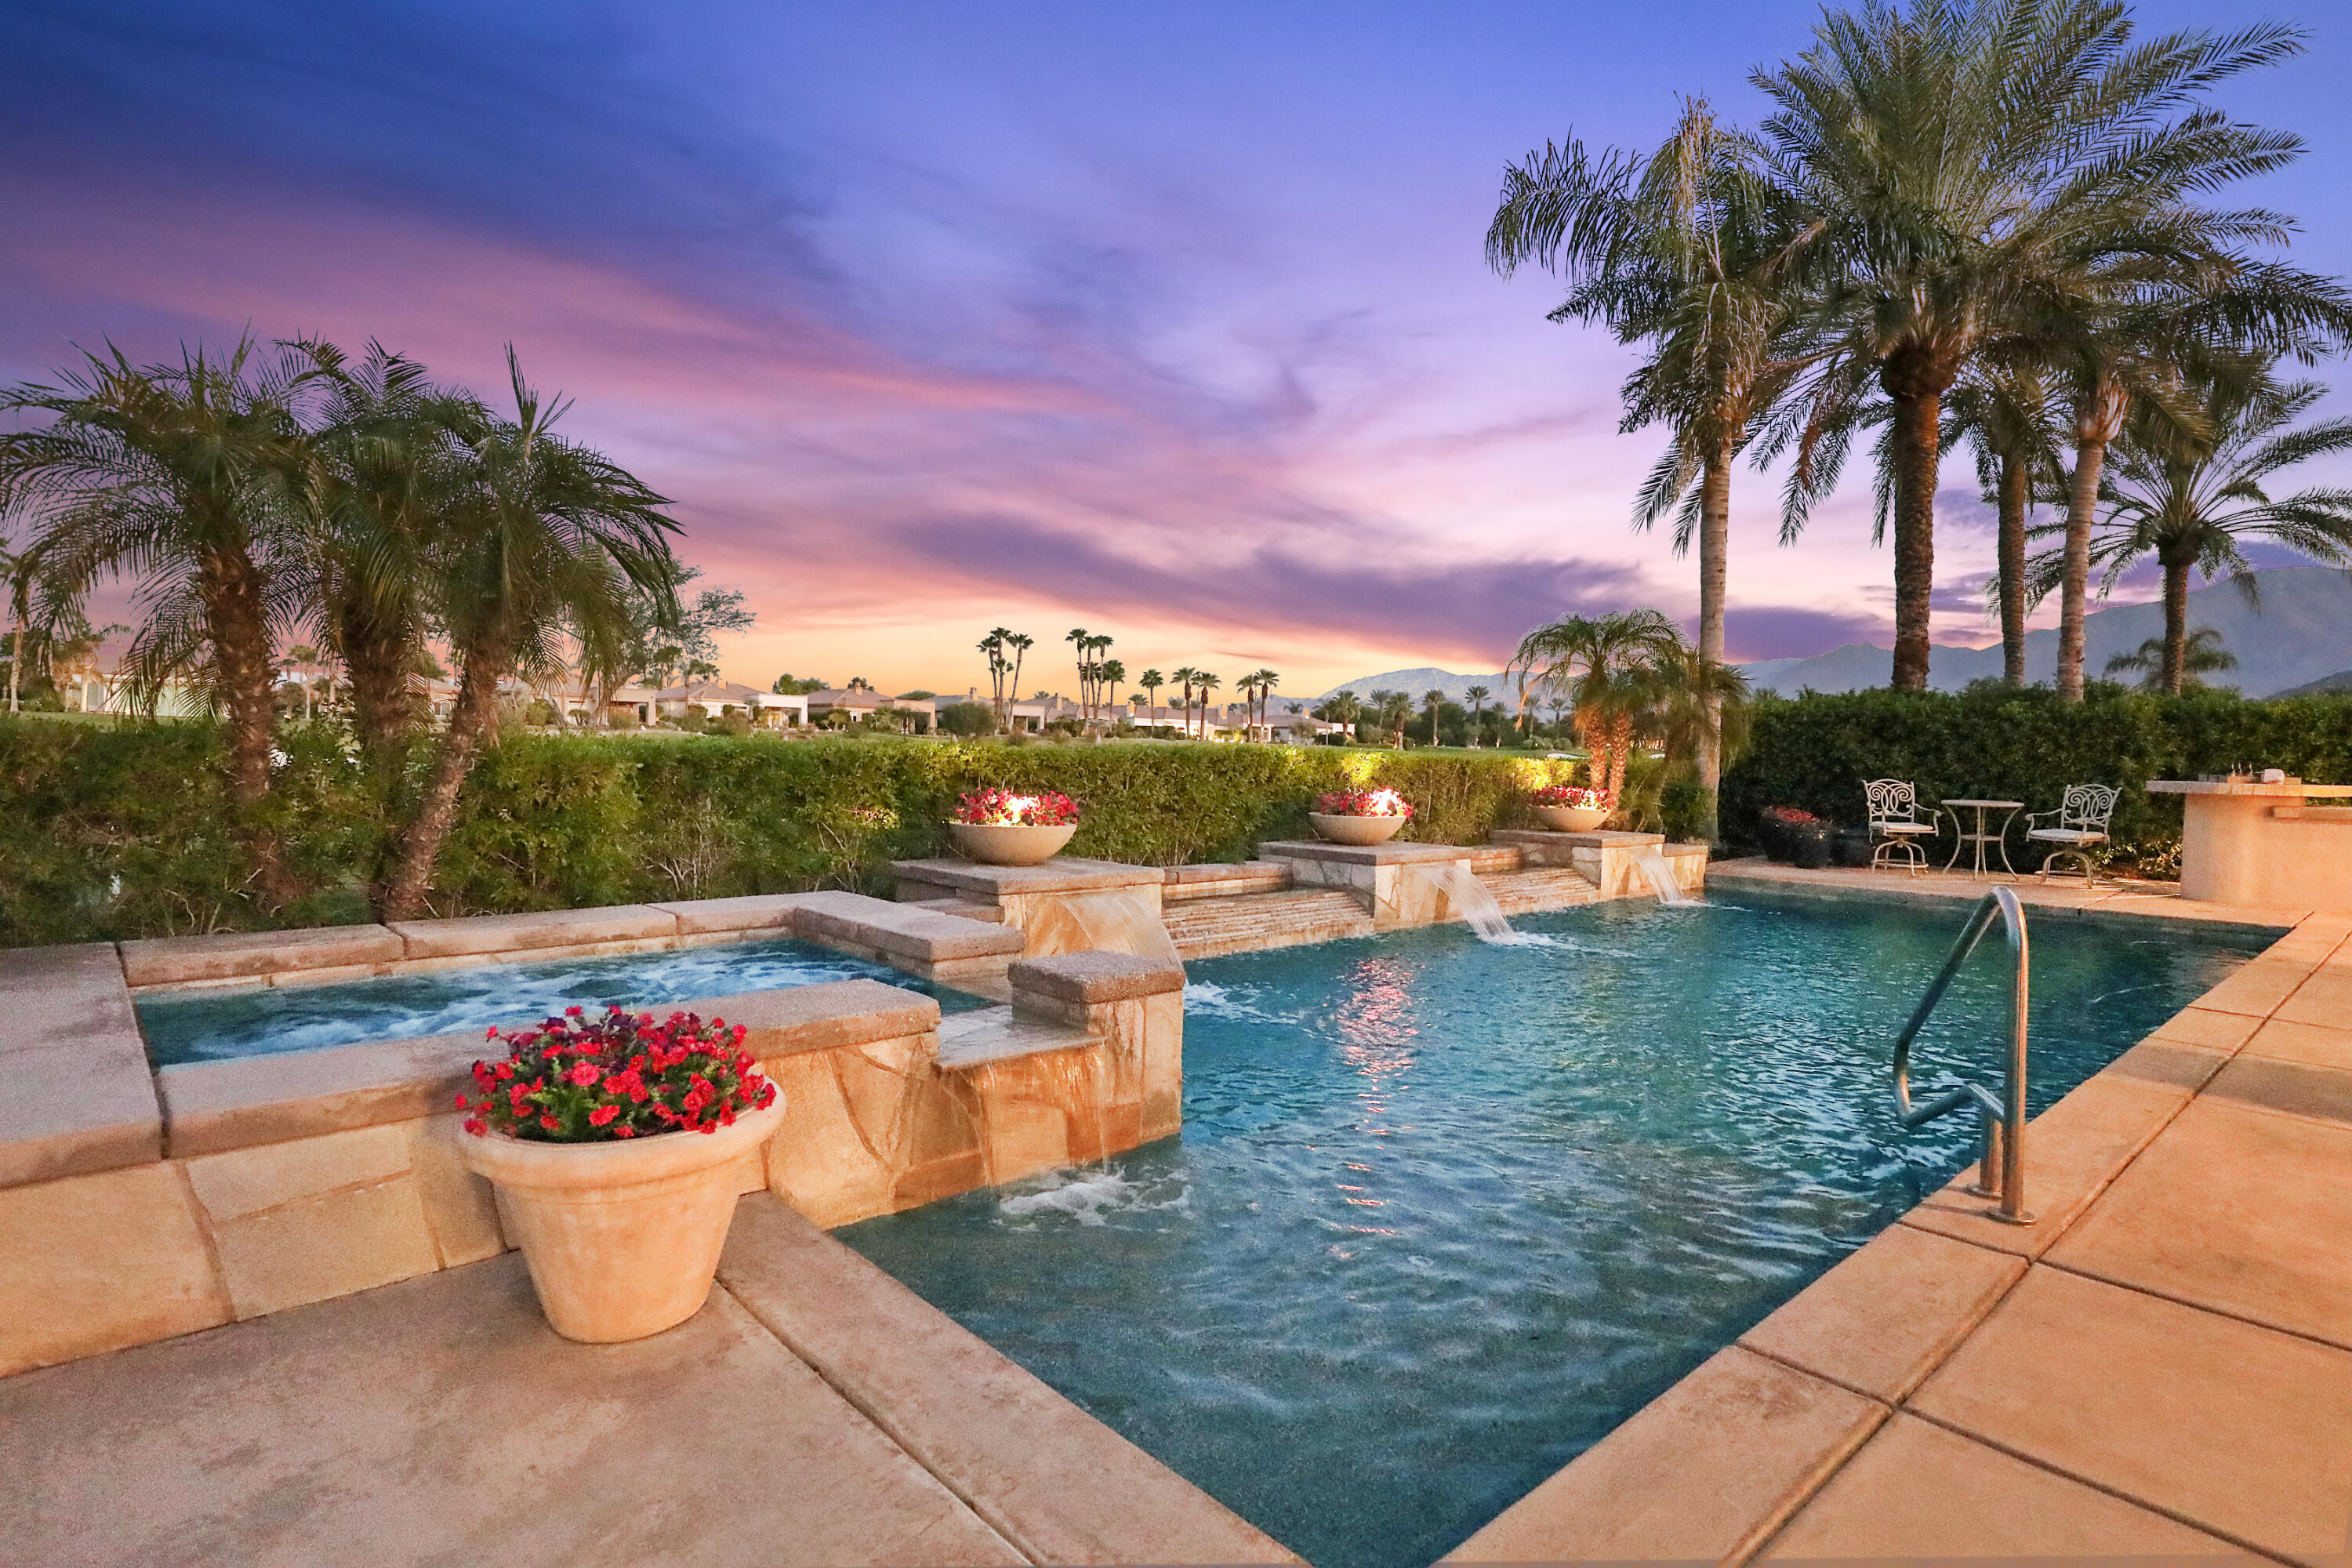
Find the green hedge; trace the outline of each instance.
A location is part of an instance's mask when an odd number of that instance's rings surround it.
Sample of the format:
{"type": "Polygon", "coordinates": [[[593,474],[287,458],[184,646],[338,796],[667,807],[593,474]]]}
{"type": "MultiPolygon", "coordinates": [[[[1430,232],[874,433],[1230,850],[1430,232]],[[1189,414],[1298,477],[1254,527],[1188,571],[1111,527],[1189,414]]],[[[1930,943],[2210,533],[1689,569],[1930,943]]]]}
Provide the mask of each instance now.
{"type": "Polygon", "coordinates": [[[1758,811],[1773,804],[1801,806],[1841,825],[1864,822],[1863,780],[1887,776],[1912,780],[1927,803],[1955,796],[2019,799],[2034,812],[2055,807],[2069,783],[2106,783],[2123,787],[2113,823],[2118,845],[2157,852],[2180,830],[2179,797],[2149,795],[2143,787],[2151,778],[2195,778],[2238,765],[2282,768],[2312,783],[2352,781],[2352,697],[2252,700],[2227,693],[2199,693],[2170,700],[2096,685],[2081,705],[2062,704],[2049,689],[1982,685],[1958,694],[1871,691],[1759,700],[1750,751],[1724,779],[1722,832],[1735,845],[1754,842],[1758,811]]]}
{"type": "MultiPolygon", "coordinates": [[[[441,858],[434,907],[446,915],[841,887],[886,889],[888,860],[944,852],[943,818],[956,794],[982,784],[1067,792],[1087,808],[1072,853],[1146,864],[1241,859],[1259,839],[1301,835],[1313,796],[1349,782],[1401,789],[1417,806],[1410,838],[1471,843],[1517,812],[1526,788],[1567,779],[1570,765],[1518,755],[1150,742],[1055,745],[875,739],[577,737],[520,734],[491,750],[467,785],[460,819],[441,858]]],[[[0,721],[0,946],[264,927],[273,922],[251,899],[222,790],[220,733],[211,724],[171,723],[111,730],[0,721]]],[[[365,919],[361,885],[382,848],[383,816],[334,725],[288,726],[278,806],[293,867],[318,893],[277,915],[275,924],[334,923],[365,919]]]]}

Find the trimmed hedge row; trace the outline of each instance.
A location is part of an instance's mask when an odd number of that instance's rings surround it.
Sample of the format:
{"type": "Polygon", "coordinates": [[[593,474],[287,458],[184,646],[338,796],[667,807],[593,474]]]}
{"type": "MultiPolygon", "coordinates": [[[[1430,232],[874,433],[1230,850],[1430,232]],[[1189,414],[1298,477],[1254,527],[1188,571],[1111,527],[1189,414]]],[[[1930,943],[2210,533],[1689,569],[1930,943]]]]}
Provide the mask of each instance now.
{"type": "Polygon", "coordinates": [[[2097,685],[2080,705],[2063,704],[2046,688],[2013,689],[1986,683],[1958,694],[1872,691],[1759,700],[1750,750],[1723,782],[1721,825],[1727,839],[1743,846],[1756,842],[1758,812],[1769,805],[1799,805],[1833,822],[1859,826],[1864,819],[1862,781],[1884,776],[1911,780],[1925,803],[1960,796],[2019,799],[2032,812],[2054,808],[2070,783],[2104,783],[2122,786],[2112,829],[2119,847],[2158,856],[2180,832],[2180,797],[2149,795],[2143,787],[2151,778],[2193,778],[2239,766],[2278,767],[2313,783],[2352,781],[2352,697],[2255,700],[2213,691],[2168,700],[2097,685]]]}
{"type": "MultiPolygon", "coordinates": [[[[946,852],[943,819],[956,795],[980,784],[1067,792],[1087,809],[1071,853],[1146,864],[1242,859],[1259,839],[1302,836],[1313,797],[1348,783],[1399,788],[1417,807],[1407,837],[1471,843],[1516,816],[1527,789],[1567,779],[1570,764],[1519,755],[1145,742],[1041,747],[935,741],[518,736],[492,748],[467,786],[459,821],[442,855],[434,907],[441,914],[539,910],[843,886],[884,891],[888,860],[946,852]]],[[[382,852],[382,811],[332,724],[288,725],[278,781],[282,828],[294,870],[320,892],[270,919],[251,898],[223,790],[220,731],[208,724],[172,723],[118,730],[0,719],[0,946],[364,920],[362,880],[382,852]]]]}

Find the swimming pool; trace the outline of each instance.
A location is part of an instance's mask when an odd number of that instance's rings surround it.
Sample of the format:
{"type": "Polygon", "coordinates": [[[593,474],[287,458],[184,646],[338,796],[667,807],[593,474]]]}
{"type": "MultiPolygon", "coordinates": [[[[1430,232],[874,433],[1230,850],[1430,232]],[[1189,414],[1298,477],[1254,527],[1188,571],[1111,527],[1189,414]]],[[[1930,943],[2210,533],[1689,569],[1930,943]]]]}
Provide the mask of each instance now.
{"type": "MultiPolygon", "coordinates": [[[[1454,926],[1201,962],[1190,966],[1183,1136],[1013,1190],[971,1194],[835,1233],[1081,1405],[1323,1568],[1423,1563],[1442,1554],[1903,1212],[1970,1158],[1973,1124],[1958,1119],[1906,1137],[1890,1113],[1886,1050],[1958,931],[1959,913],[1771,901],[1743,892],[1732,902],[1676,910],[1625,901],[1517,921],[1539,943],[1492,947],[1454,926]]],[[[2047,919],[2033,924],[2033,1110],[2039,1110],[2219,980],[2272,934],[2184,934],[2047,919]]],[[[1956,984],[1919,1045],[1914,1085],[1926,1088],[1954,1060],[1995,1074],[2003,1029],[2003,963],[1985,949],[1956,984]]]]}
{"type": "Polygon", "coordinates": [[[135,1005],[153,1063],[160,1066],[535,1023],[575,1003],[592,1008],[613,1003],[650,1007],[699,998],[866,976],[937,997],[944,1013],[990,1005],[985,999],[912,977],[887,967],[793,939],[774,939],[598,958],[487,964],[334,984],[139,997],[135,1005]]]}

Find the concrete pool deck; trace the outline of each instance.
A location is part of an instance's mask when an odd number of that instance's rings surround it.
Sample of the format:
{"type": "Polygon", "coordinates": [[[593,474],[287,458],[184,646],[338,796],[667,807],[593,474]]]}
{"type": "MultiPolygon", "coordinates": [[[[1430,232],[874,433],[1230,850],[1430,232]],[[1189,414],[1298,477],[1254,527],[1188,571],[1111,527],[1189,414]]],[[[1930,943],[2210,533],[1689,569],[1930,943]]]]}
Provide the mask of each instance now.
{"type": "MultiPolygon", "coordinates": [[[[2090,889],[2022,883],[2031,914],[2289,928],[2288,934],[2035,1121],[2029,1148],[2030,1230],[1998,1226],[1954,1186],[1906,1216],[1456,1549],[1460,1561],[1579,1562],[2167,1555],[2328,1564],[2352,1561],[2352,916],[2200,907],[2158,889],[2090,889]]],[[[1294,1561],[1276,1543],[765,1194],[743,1199],[710,1306],[680,1330],[631,1346],[572,1346],[544,1328],[515,1254],[0,1381],[0,1420],[12,1462],[0,1488],[0,1559],[50,1564],[136,1563],[1204,1563],[1294,1561]]],[[[1983,883],[1729,862],[1708,868],[1719,898],[1744,885],[1822,898],[1948,900],[1955,921],[1983,883]]]]}

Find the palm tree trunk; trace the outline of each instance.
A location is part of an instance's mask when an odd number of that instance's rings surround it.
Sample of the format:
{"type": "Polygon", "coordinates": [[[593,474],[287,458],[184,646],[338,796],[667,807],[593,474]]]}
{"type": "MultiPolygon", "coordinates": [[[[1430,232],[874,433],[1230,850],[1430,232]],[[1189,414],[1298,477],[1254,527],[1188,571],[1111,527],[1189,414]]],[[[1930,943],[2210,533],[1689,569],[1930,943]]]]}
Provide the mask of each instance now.
{"type": "Polygon", "coordinates": [[[395,744],[416,719],[409,684],[414,646],[404,628],[390,626],[361,605],[345,605],[338,617],[337,637],[348,676],[357,737],[363,753],[378,766],[388,762],[395,744]]]}
{"type": "Polygon", "coordinates": [[[1612,721],[1609,746],[1610,795],[1612,801],[1622,797],[1629,762],[1633,732],[1633,721],[1630,714],[1619,714],[1612,721]]]}
{"type": "Polygon", "coordinates": [[[268,900],[281,904],[298,896],[300,890],[284,866],[282,846],[276,833],[259,820],[259,810],[269,795],[275,723],[274,673],[260,574],[242,551],[224,551],[209,555],[199,567],[196,586],[213,643],[215,674],[228,708],[229,792],[239,818],[237,832],[254,868],[257,886],[268,900]]]}
{"type": "Polygon", "coordinates": [[[2061,701],[2078,702],[2084,698],[2084,661],[2091,540],[2106,441],[2094,437],[2078,442],[2063,543],[2061,611],[2055,684],[2061,701]]]}
{"type": "Polygon", "coordinates": [[[1897,690],[1924,690],[1927,688],[1930,664],[1930,630],[1934,567],[1934,499],[1939,465],[1940,392],[1916,390],[1895,396],[1893,437],[1895,457],[1894,559],[1895,629],[1891,686],[1897,690]]]}
{"type": "Polygon", "coordinates": [[[495,710],[501,661],[481,651],[468,657],[461,671],[460,689],[428,783],[396,849],[391,877],[377,901],[379,921],[414,919],[424,908],[438,851],[454,824],[459,791],[495,710]]]}
{"type": "Polygon", "coordinates": [[[1999,458],[1998,493],[1998,574],[2005,682],[2014,688],[2026,685],[2025,605],[2026,526],[2031,477],[2027,463],[2015,455],[2005,453],[1999,458]]]}
{"type": "Polygon", "coordinates": [[[2164,585],[2165,635],[2161,677],[2162,689],[2169,695],[2179,696],[2183,686],[2190,569],[2193,560],[2163,561],[2164,585]]]}
{"type": "MultiPolygon", "coordinates": [[[[1732,448],[1727,440],[1710,455],[1702,483],[1699,535],[1700,578],[1697,651],[1705,668],[1711,668],[1724,660],[1728,530],[1732,448]]],[[[1718,797],[1722,767],[1722,697],[1710,689],[1703,699],[1704,722],[1696,752],[1700,795],[1698,829],[1700,840],[1712,845],[1718,840],[1718,797]]]]}
{"type": "Polygon", "coordinates": [[[12,648],[7,696],[7,711],[13,715],[19,713],[19,680],[23,654],[24,624],[21,612],[16,618],[12,633],[12,648]]]}

